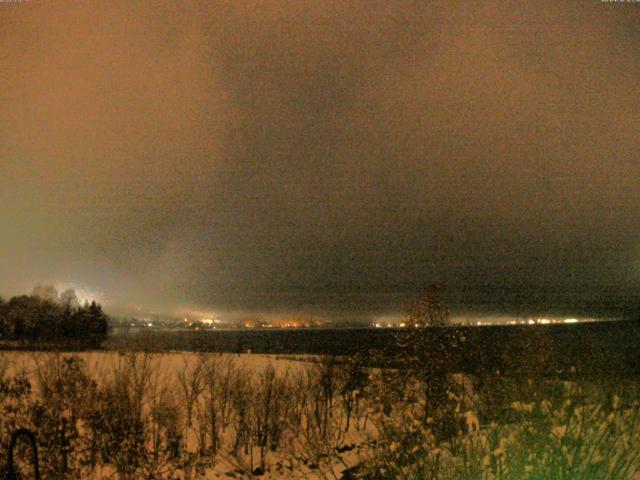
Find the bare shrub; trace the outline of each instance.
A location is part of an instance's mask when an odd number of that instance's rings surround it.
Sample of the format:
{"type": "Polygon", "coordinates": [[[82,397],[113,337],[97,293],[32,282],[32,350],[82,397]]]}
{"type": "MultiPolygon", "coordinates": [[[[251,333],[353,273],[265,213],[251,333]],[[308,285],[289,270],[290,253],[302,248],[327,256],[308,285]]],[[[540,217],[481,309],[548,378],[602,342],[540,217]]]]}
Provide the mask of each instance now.
{"type": "Polygon", "coordinates": [[[217,454],[222,446],[223,434],[229,425],[233,411],[233,389],[237,373],[233,356],[211,355],[204,361],[201,375],[202,389],[199,399],[195,404],[195,414],[198,425],[198,441],[200,456],[209,456],[209,464],[214,465],[217,454]]]}
{"type": "Polygon", "coordinates": [[[146,456],[145,442],[146,438],[144,425],[140,413],[136,408],[136,399],[132,397],[130,389],[120,379],[99,389],[93,411],[89,415],[88,422],[93,435],[93,445],[97,452],[101,463],[113,465],[122,480],[135,478],[146,456]]]}
{"type": "MultiPolygon", "coordinates": [[[[21,372],[11,376],[7,374],[7,365],[3,362],[0,367],[0,447],[3,451],[7,451],[11,435],[14,432],[19,428],[32,428],[31,418],[32,392],[31,384],[25,373],[21,372]]],[[[4,462],[0,462],[0,475],[4,477],[6,473],[6,466],[4,462]]],[[[20,462],[20,458],[25,458],[25,455],[18,455],[16,459],[20,462]]]]}
{"type": "Polygon", "coordinates": [[[360,353],[346,358],[345,362],[341,364],[338,377],[338,388],[341,404],[345,417],[345,432],[349,431],[352,418],[355,414],[357,421],[359,416],[359,410],[360,402],[368,382],[368,373],[364,359],[360,353]]]}
{"type": "Polygon", "coordinates": [[[149,418],[147,422],[146,441],[148,448],[148,462],[145,463],[147,478],[162,478],[161,474],[168,470],[174,470],[180,466],[182,461],[182,456],[184,409],[173,387],[166,378],[158,377],[153,383],[149,398],[149,418]]]}
{"type": "Polygon", "coordinates": [[[207,370],[206,357],[203,355],[199,355],[197,361],[193,362],[187,358],[183,358],[183,365],[177,376],[178,383],[182,397],[186,410],[186,424],[187,428],[192,428],[193,410],[197,400],[204,388],[205,384],[205,375],[207,370]]]}
{"type": "Polygon", "coordinates": [[[267,449],[274,451],[278,448],[284,431],[288,425],[287,408],[290,396],[286,379],[278,378],[273,366],[269,365],[259,376],[255,392],[255,398],[252,418],[253,422],[252,434],[254,438],[253,442],[259,449],[261,470],[264,470],[267,449]]]}
{"type": "Polygon", "coordinates": [[[215,464],[217,454],[221,445],[221,425],[220,414],[218,410],[217,393],[219,381],[218,377],[218,373],[215,368],[210,368],[208,364],[207,372],[205,372],[203,392],[199,400],[196,404],[194,414],[197,425],[197,437],[199,453],[201,457],[209,456],[208,462],[211,466],[215,464]]]}
{"type": "Polygon", "coordinates": [[[236,456],[242,449],[245,454],[251,454],[250,450],[253,446],[252,442],[253,438],[251,427],[252,427],[252,415],[253,411],[252,404],[254,395],[254,391],[252,383],[252,376],[250,372],[245,369],[237,371],[240,373],[236,376],[231,389],[231,401],[233,408],[233,413],[232,422],[235,435],[232,452],[236,456]]]}
{"type": "Polygon", "coordinates": [[[157,366],[149,354],[128,353],[121,356],[114,368],[112,374],[98,390],[96,400],[88,417],[88,422],[92,435],[92,443],[100,461],[113,466],[122,480],[135,478],[144,467],[148,457],[145,404],[154,377],[158,372],[157,366]]]}
{"type": "Polygon", "coordinates": [[[337,387],[338,365],[334,357],[326,356],[319,363],[315,364],[315,368],[308,369],[307,386],[309,398],[307,414],[305,417],[307,424],[307,433],[318,437],[319,440],[324,440],[328,437],[330,426],[330,420],[334,414],[333,409],[337,387]]]}
{"type": "Polygon", "coordinates": [[[239,371],[232,356],[228,355],[221,355],[215,364],[211,364],[210,369],[215,369],[217,372],[217,384],[216,393],[217,409],[220,415],[221,431],[223,434],[231,421],[232,411],[232,397],[234,382],[237,376],[242,374],[242,371],[239,371]]]}
{"type": "Polygon", "coordinates": [[[39,434],[39,445],[42,450],[42,471],[45,476],[62,479],[67,478],[79,478],[86,472],[95,466],[90,453],[90,440],[82,431],[81,421],[86,419],[89,413],[89,407],[95,400],[97,389],[95,381],[90,377],[84,361],[77,356],[63,356],[59,354],[49,354],[44,359],[36,356],[36,376],[38,384],[38,399],[32,408],[33,424],[39,434]]]}
{"type": "Polygon", "coordinates": [[[340,461],[337,451],[344,439],[345,431],[338,396],[339,384],[338,386],[339,365],[334,357],[327,356],[320,359],[320,361],[308,367],[305,372],[304,382],[297,383],[297,388],[306,393],[306,398],[297,400],[303,408],[301,419],[302,424],[296,444],[296,452],[294,456],[299,463],[298,468],[302,469],[309,468],[320,473],[327,473],[331,471],[331,463],[340,461]]]}
{"type": "Polygon", "coordinates": [[[294,437],[297,438],[301,435],[301,431],[304,422],[303,417],[307,413],[309,397],[307,387],[307,372],[296,372],[289,377],[289,383],[291,391],[289,407],[290,425],[291,430],[294,437]]]}

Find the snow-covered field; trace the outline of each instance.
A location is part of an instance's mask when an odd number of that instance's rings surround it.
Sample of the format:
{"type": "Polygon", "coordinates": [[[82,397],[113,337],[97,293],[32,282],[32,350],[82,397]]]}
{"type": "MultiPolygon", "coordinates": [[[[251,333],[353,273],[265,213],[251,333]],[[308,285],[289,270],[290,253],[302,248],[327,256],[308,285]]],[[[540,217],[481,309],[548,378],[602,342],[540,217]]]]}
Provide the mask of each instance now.
{"type": "Polygon", "coordinates": [[[78,357],[84,361],[89,372],[97,379],[104,379],[109,377],[134,355],[141,362],[143,358],[152,361],[154,369],[171,379],[176,380],[179,372],[206,359],[214,359],[221,363],[232,361],[237,367],[250,372],[257,373],[270,366],[276,369],[277,373],[298,372],[303,370],[309,365],[304,361],[313,362],[317,357],[246,354],[230,354],[181,352],[159,353],[129,353],[110,351],[67,352],[50,352],[12,351],[10,352],[0,352],[0,362],[8,368],[8,373],[25,372],[31,377],[35,375],[39,365],[44,365],[51,362],[56,358],[69,357],[78,357]]]}

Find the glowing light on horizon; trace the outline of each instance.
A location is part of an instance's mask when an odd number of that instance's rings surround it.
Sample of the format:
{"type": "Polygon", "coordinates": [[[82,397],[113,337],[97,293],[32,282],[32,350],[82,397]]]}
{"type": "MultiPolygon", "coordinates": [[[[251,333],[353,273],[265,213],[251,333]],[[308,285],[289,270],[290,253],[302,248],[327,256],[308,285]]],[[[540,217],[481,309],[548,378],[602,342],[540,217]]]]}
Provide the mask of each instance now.
{"type": "Polygon", "coordinates": [[[94,301],[98,303],[103,303],[104,299],[103,295],[96,291],[88,287],[69,282],[63,283],[58,283],[53,286],[58,290],[59,294],[70,289],[74,291],[76,295],[79,304],[83,305],[86,303],[90,303],[94,301]]]}

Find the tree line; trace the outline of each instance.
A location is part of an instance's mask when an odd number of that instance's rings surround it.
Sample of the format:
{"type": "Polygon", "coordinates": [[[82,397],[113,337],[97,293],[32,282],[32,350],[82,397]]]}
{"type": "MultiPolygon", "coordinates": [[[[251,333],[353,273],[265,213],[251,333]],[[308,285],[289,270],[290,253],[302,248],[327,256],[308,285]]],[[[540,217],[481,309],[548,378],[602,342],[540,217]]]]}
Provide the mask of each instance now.
{"type": "Polygon", "coordinates": [[[84,347],[97,348],[106,338],[108,332],[109,318],[103,311],[101,306],[94,301],[85,303],[81,305],[74,291],[70,289],[59,294],[54,287],[37,286],[30,295],[15,296],[6,301],[0,297],[0,339],[7,341],[53,344],[58,343],[74,343],[84,347]]]}

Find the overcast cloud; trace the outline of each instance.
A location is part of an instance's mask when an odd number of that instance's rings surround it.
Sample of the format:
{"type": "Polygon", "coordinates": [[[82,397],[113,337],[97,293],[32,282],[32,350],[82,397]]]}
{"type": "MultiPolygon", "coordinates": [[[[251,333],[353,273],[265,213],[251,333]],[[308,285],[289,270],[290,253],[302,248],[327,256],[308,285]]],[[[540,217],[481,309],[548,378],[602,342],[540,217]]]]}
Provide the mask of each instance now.
{"type": "Polygon", "coordinates": [[[48,2],[0,3],[0,293],[7,296],[28,290],[37,282],[72,283],[100,293],[103,303],[165,309],[193,306],[231,310],[305,310],[328,313],[392,313],[426,282],[445,282],[461,308],[518,309],[520,304],[580,308],[599,298],[621,292],[636,299],[640,288],[640,4],[582,2],[404,2],[398,1],[48,2]]]}

